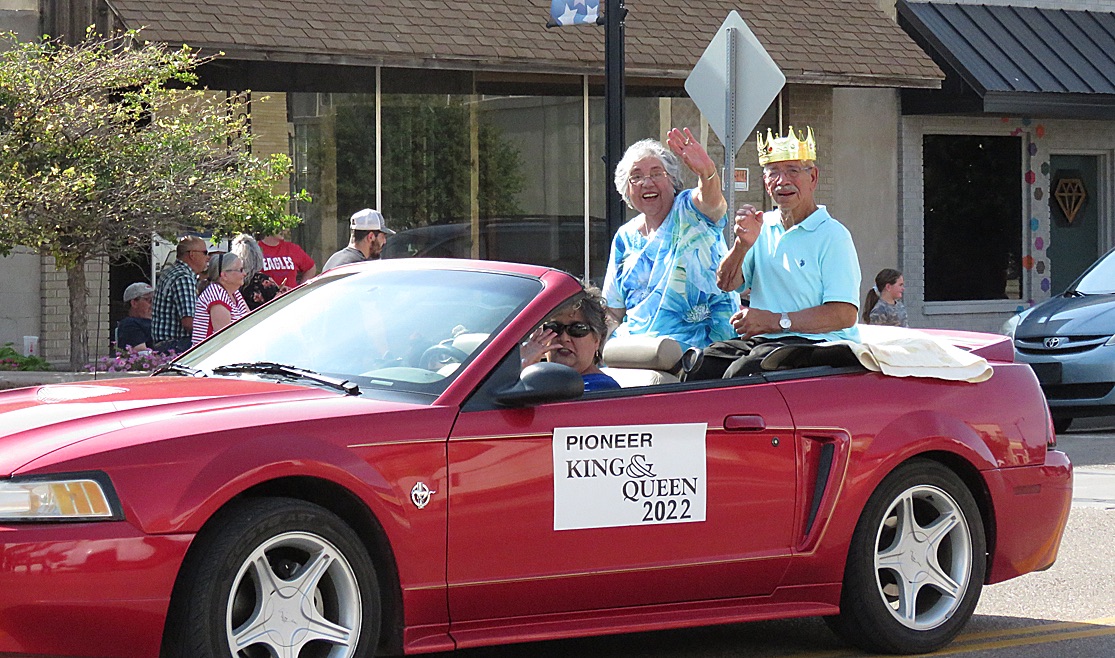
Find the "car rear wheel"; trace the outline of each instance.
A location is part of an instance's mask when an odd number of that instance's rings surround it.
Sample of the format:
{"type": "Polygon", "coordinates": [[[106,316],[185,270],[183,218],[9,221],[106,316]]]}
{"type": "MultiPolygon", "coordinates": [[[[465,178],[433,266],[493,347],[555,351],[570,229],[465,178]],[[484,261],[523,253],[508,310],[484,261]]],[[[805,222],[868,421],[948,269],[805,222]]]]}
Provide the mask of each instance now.
{"type": "Polygon", "coordinates": [[[228,657],[243,658],[357,658],[373,655],[378,638],[380,619],[379,589],[372,563],[357,535],[339,518],[324,508],[301,501],[275,498],[250,501],[224,511],[203,529],[191,550],[173,594],[162,654],[164,658],[228,657]]]}
{"type": "Polygon", "coordinates": [[[980,512],[970,492],[955,473],[934,461],[916,460],[901,466],[885,478],[866,504],[852,538],[843,585],[840,616],[828,618],[830,626],[845,640],[868,651],[892,653],[929,653],[945,645],[957,634],[972,615],[982,589],[986,566],[986,543],[980,512]]]}

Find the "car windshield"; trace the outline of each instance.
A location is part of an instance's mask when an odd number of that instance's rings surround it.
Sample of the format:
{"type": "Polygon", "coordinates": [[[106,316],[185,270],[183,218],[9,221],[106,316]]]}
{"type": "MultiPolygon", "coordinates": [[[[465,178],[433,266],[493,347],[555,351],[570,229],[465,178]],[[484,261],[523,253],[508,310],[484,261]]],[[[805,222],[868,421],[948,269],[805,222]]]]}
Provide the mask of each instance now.
{"type": "Polygon", "coordinates": [[[397,391],[435,395],[443,391],[460,367],[542,290],[538,280],[510,274],[456,270],[405,270],[372,267],[347,274],[326,277],[300,287],[246,317],[175,362],[204,374],[278,378],[297,383],[322,384],[291,370],[295,369],[358,385],[360,391],[397,391]]]}
{"type": "Polygon", "coordinates": [[[1088,294],[1110,294],[1115,293],[1115,250],[1109,252],[1093,265],[1091,269],[1084,274],[1072,290],[1079,293],[1088,294]]]}

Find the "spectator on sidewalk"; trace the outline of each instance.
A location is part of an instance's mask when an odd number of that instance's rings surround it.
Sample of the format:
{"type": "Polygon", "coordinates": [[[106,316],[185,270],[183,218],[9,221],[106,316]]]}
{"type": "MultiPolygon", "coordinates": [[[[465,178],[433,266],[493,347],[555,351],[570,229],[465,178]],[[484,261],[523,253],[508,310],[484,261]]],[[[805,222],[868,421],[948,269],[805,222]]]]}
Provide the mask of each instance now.
{"type": "Polygon", "coordinates": [[[874,285],[867,293],[864,304],[862,318],[865,324],[908,327],[907,312],[906,308],[901,300],[904,293],[904,279],[901,271],[890,268],[884,268],[876,275],[874,285]]]}
{"type": "Polygon", "coordinates": [[[258,242],[264,257],[262,271],[273,279],[279,285],[280,291],[284,293],[311,278],[317,273],[315,261],[298,245],[285,239],[281,236],[276,234],[268,236],[258,242]]]}
{"type": "Polygon", "coordinates": [[[192,342],[196,344],[248,313],[248,308],[240,292],[245,276],[244,266],[239,257],[232,253],[227,253],[212,257],[209,264],[207,282],[200,291],[195,306],[192,342]]]}
{"type": "Polygon", "coordinates": [[[190,347],[193,327],[193,318],[197,295],[197,274],[205,270],[208,264],[208,259],[206,242],[198,236],[188,236],[181,239],[176,248],[176,262],[163,270],[158,278],[152,313],[152,337],[156,351],[181,353],[190,347]]]}
{"type": "Polygon", "coordinates": [[[124,318],[118,323],[116,333],[116,348],[121,349],[132,348],[136,350],[149,350],[154,344],[152,337],[152,314],[155,289],[145,282],[138,282],[128,285],[123,295],[123,301],[128,307],[128,316],[124,318]]]}
{"type": "Polygon", "coordinates": [[[366,208],[353,214],[350,219],[350,241],[348,246],[334,253],[326,262],[321,271],[325,272],[342,265],[374,259],[378,259],[389,235],[394,235],[395,231],[387,228],[382,214],[377,210],[366,208]]]}
{"type": "Polygon", "coordinates": [[[271,300],[279,294],[279,286],[271,277],[261,271],[263,264],[263,256],[262,251],[254,237],[246,234],[240,234],[233,239],[230,252],[237,255],[243,264],[244,270],[244,282],[240,291],[249,310],[253,310],[271,300]]]}

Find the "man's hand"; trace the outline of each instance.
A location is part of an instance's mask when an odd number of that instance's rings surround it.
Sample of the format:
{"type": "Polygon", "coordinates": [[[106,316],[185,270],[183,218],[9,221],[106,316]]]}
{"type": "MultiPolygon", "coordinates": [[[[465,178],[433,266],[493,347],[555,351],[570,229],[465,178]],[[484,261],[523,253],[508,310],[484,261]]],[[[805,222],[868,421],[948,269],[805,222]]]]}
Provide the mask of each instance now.
{"type": "Polygon", "coordinates": [[[821,305],[791,312],[792,325],[789,331],[782,329],[779,323],[782,314],[753,307],[743,309],[732,316],[731,322],[735,330],[745,339],[762,334],[823,334],[841,330],[853,326],[857,319],[857,309],[853,304],[841,302],[828,302],[821,305]]]}
{"type": "Polygon", "coordinates": [[[736,211],[735,216],[734,233],[736,237],[736,243],[732,245],[734,249],[737,244],[748,249],[754,245],[762,228],[762,213],[750,204],[745,204],[736,211]]]}
{"type": "Polygon", "coordinates": [[[761,334],[779,333],[783,331],[779,324],[780,314],[756,308],[743,308],[732,316],[730,321],[733,327],[741,337],[746,339],[761,334]]]}
{"type": "Polygon", "coordinates": [[[744,282],[742,272],[742,263],[746,254],[754,244],[758,237],[762,227],[762,213],[750,204],[745,204],[736,211],[733,229],[736,236],[728,253],[717,267],[717,286],[722,290],[730,292],[739,288],[744,282]]]}

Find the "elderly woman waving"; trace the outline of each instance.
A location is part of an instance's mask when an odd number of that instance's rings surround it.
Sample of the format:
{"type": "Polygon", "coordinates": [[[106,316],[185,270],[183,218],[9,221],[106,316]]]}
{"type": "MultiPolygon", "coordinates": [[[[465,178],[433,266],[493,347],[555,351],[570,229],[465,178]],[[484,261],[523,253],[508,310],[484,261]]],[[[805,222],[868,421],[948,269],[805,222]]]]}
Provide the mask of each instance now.
{"type": "Polygon", "coordinates": [[[668,150],[657,140],[645,139],[630,146],[615,170],[615,186],[628,205],[641,213],[621,227],[613,239],[603,290],[610,318],[620,323],[615,335],[639,334],[674,337],[684,347],[704,348],[712,342],[736,337],[729,318],[741,307],[738,293],[721,291],[716,284],[716,266],[728,252],[724,236],[727,205],[721,190],[717,167],[703,147],[692,136],[688,128],[683,131],[674,128],[667,135],[668,150]],[[682,163],[698,176],[696,188],[682,190],[679,167],[682,163]]]}

